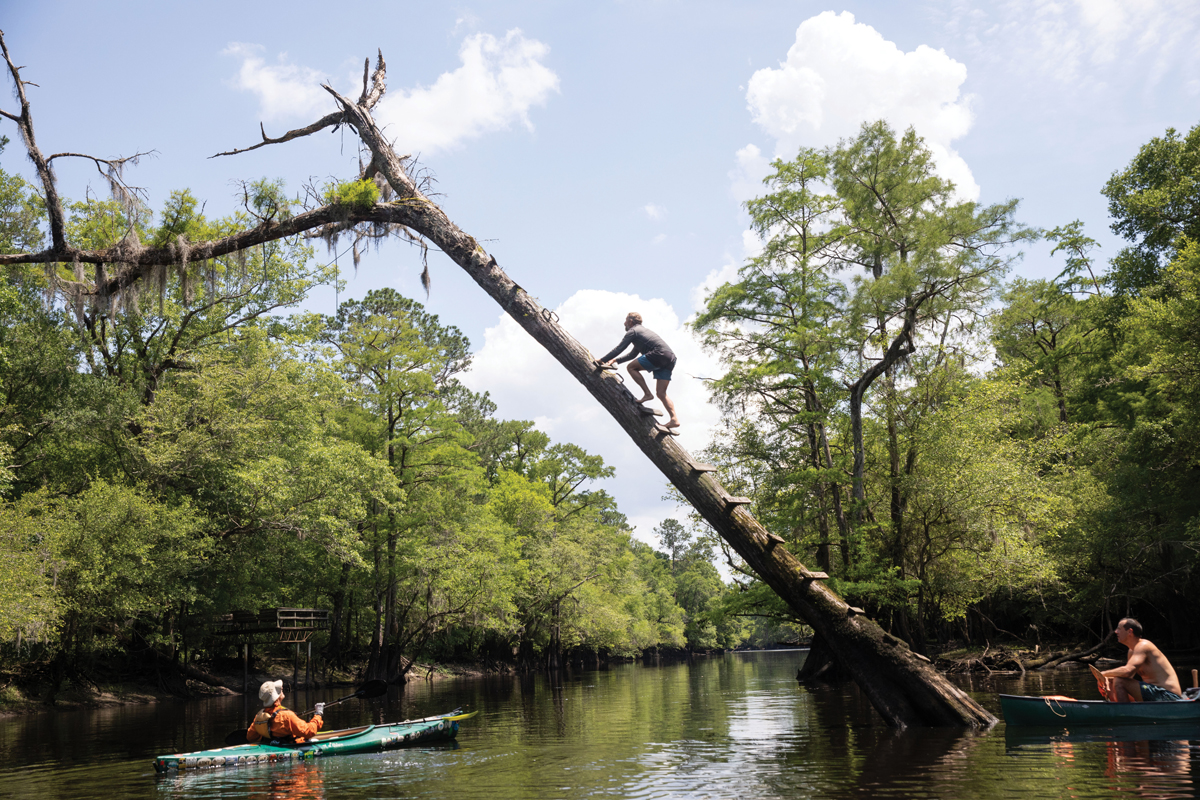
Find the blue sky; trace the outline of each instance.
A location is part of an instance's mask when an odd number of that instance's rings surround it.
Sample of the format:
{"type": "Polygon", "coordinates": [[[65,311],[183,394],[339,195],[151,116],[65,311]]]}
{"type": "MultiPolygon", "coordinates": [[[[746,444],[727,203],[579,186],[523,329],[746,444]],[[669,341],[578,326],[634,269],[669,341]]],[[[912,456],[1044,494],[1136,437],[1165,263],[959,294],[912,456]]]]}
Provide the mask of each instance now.
{"type": "MultiPolygon", "coordinates": [[[[1108,231],[1102,185],[1150,137],[1200,123],[1200,5],[1186,0],[938,1],[925,3],[683,2],[284,3],[0,2],[0,23],[16,62],[25,66],[42,151],[81,151],[104,157],[157,150],[130,175],[158,208],[172,189],[190,187],[215,215],[235,210],[235,180],[279,176],[295,191],[309,178],[349,177],[358,159],[355,139],[329,133],[235,157],[209,160],[210,154],[255,142],[260,120],[272,136],[314,120],[332,108],[316,85],[327,79],[345,93],[356,92],[364,58],[381,49],[388,63],[389,95],[380,114],[401,150],[413,150],[436,179],[437,200],[463,229],[482,241],[506,270],[598,354],[616,343],[625,311],[639,309],[682,355],[672,390],[684,423],[683,446],[701,449],[718,420],[697,379],[717,368],[681,328],[705,290],[730,275],[748,253],[741,202],[751,197],[770,157],[833,143],[880,116],[923,133],[964,195],[989,203],[1018,196],[1022,222],[1047,229],[1080,218],[1108,257],[1120,246],[1108,231]]],[[[534,419],[551,435],[601,453],[619,472],[607,485],[643,536],[675,508],[663,500],[664,481],[598,406],[447,259],[433,254],[430,309],[468,334],[479,354],[470,385],[492,393],[504,417],[534,419]]],[[[356,272],[345,257],[350,298],[386,285],[423,300],[418,253],[396,243],[366,257],[356,272]]],[[[79,161],[58,166],[61,191],[72,197],[105,193],[95,169],[79,161]]],[[[1060,269],[1043,244],[1028,248],[1017,274],[1048,277],[1060,269]]],[[[4,168],[26,171],[11,124],[4,168]]],[[[332,313],[332,291],[315,294],[309,307],[332,313]]]]}

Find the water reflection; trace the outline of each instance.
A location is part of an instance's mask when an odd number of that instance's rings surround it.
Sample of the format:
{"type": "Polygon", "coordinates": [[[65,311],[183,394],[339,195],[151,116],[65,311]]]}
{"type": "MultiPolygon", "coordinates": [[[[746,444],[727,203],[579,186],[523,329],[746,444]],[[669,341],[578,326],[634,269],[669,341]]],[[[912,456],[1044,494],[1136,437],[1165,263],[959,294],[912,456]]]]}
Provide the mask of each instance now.
{"type": "Polygon", "coordinates": [[[1107,763],[1106,774],[1113,783],[1113,789],[1123,789],[1145,798],[1174,798],[1194,796],[1193,785],[1190,774],[1191,746],[1187,740],[1168,741],[1108,742],[1107,747],[1107,763]]]}
{"type": "Polygon", "coordinates": [[[306,762],[296,764],[240,768],[235,772],[216,771],[184,773],[158,777],[156,781],[161,797],[216,797],[229,796],[244,797],[250,800],[324,800],[327,796],[322,765],[306,762]]]}
{"type": "Polygon", "coordinates": [[[1092,755],[1097,752],[1103,753],[1103,782],[1114,796],[1127,795],[1155,800],[1159,798],[1193,798],[1198,796],[1192,773],[1200,732],[1195,725],[1174,724],[1084,729],[1073,731],[1010,728],[1006,732],[1006,746],[1011,751],[1045,749],[1063,766],[1090,771],[1092,755]]]}
{"type": "MultiPolygon", "coordinates": [[[[245,721],[244,701],[239,697],[0,720],[0,788],[18,798],[81,800],[102,793],[124,798],[440,798],[499,800],[552,797],[657,798],[663,797],[974,798],[1198,797],[1192,775],[1200,732],[1195,726],[1083,731],[1008,729],[971,733],[935,730],[893,731],[882,724],[856,687],[805,689],[793,680],[802,652],[728,654],[683,664],[623,665],[605,669],[414,684],[371,703],[345,703],[330,710],[329,726],[339,728],[424,716],[462,706],[482,712],[462,726],[457,747],[433,747],[298,763],[211,770],[155,779],[149,762],[157,753],[201,749],[245,721]]],[[[995,693],[1087,695],[1087,677],[1060,673],[1019,678],[973,678],[959,684],[997,712],[995,693]]],[[[344,688],[303,695],[297,706],[344,696],[344,688]]]]}

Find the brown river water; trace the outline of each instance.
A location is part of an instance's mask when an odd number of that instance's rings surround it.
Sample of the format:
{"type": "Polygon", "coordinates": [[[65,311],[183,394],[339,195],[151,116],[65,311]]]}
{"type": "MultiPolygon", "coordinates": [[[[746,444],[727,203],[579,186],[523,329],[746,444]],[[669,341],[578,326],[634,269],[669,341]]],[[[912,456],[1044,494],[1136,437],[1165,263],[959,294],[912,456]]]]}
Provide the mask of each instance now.
{"type": "MultiPolygon", "coordinates": [[[[1200,728],[1169,729],[1135,738],[1118,730],[1032,734],[1000,725],[985,733],[936,730],[892,731],[880,721],[856,687],[808,690],[793,679],[806,651],[734,653],[665,665],[622,665],[561,675],[508,676],[412,684],[373,701],[349,701],[329,710],[327,729],[431,715],[463,706],[481,713],[463,723],[456,743],[293,764],[267,764],[158,777],[150,764],[155,755],[218,747],[226,732],[244,726],[253,710],[239,697],[46,713],[0,720],[0,797],[75,800],[79,798],[297,798],[436,798],[501,800],[531,798],[1200,798],[1200,728]]],[[[996,693],[1095,695],[1095,684],[1081,671],[1059,671],[1046,675],[998,676],[959,683],[999,716],[996,693]]],[[[301,708],[350,693],[333,687],[290,699],[301,708]]]]}

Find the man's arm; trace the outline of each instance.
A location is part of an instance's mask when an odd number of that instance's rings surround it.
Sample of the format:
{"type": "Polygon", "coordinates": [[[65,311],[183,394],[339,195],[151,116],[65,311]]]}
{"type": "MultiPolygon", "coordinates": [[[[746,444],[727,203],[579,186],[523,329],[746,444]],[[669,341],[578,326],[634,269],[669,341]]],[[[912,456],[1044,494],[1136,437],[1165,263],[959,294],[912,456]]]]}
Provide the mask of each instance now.
{"type": "Polygon", "coordinates": [[[1104,671],[1103,674],[1107,677],[1111,677],[1133,679],[1139,677],[1139,672],[1146,660],[1146,656],[1140,645],[1131,652],[1125,665],[1104,671]]]}
{"type": "MultiPolygon", "coordinates": [[[[617,346],[610,351],[598,360],[601,362],[606,363],[610,361],[625,349],[633,341],[633,331],[628,331],[617,346]]],[[[620,361],[626,361],[631,359],[633,355],[628,356],[630,357],[620,359],[620,361]]]]}

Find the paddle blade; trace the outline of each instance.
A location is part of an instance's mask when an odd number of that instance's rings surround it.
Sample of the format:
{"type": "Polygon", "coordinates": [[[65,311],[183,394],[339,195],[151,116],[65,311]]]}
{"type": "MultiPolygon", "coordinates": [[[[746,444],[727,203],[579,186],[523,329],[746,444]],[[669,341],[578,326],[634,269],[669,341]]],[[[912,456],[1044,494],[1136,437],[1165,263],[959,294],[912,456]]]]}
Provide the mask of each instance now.
{"type": "Polygon", "coordinates": [[[454,721],[468,719],[477,715],[479,710],[469,712],[445,717],[444,719],[454,721]]]}
{"type": "Polygon", "coordinates": [[[372,698],[382,696],[387,693],[388,685],[384,680],[374,680],[363,684],[353,696],[357,698],[364,699],[372,698]]]}
{"type": "Polygon", "coordinates": [[[248,743],[246,729],[234,731],[226,736],[224,741],[226,746],[232,746],[246,744],[248,743]]]}

